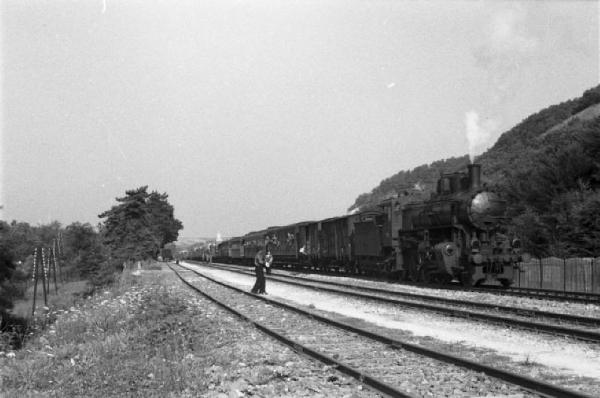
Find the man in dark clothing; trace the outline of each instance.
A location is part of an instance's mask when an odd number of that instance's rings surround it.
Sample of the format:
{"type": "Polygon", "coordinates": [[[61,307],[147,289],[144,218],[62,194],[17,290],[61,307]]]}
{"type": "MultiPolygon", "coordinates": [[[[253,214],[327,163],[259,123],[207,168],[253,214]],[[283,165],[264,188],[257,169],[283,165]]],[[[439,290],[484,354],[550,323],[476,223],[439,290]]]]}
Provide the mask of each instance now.
{"type": "Polygon", "coordinates": [[[266,294],[265,287],[265,278],[264,274],[265,258],[265,253],[263,249],[262,249],[257,252],[254,259],[255,267],[256,281],[251,291],[252,293],[259,294],[266,294]]]}

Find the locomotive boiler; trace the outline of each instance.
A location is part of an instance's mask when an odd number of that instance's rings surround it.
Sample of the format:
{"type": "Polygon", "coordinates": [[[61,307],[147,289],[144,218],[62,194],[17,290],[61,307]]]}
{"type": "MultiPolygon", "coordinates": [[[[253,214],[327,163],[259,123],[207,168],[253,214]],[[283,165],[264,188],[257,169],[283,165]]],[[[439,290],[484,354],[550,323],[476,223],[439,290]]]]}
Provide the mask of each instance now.
{"type": "Polygon", "coordinates": [[[402,210],[402,227],[398,234],[400,251],[399,266],[405,277],[414,281],[445,283],[455,279],[465,285],[488,283],[499,283],[508,287],[512,282],[520,260],[520,241],[502,232],[506,203],[494,192],[482,186],[480,164],[469,164],[467,173],[461,172],[443,174],[438,182],[436,191],[429,200],[405,205],[402,210]]]}

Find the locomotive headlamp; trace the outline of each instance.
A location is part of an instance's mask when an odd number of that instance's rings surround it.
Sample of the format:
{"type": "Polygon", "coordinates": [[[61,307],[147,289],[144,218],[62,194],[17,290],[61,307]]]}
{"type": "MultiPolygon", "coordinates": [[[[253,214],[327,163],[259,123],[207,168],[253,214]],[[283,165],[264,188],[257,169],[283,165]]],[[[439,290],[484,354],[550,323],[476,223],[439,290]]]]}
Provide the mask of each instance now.
{"type": "Polygon", "coordinates": [[[446,244],[444,248],[444,254],[447,256],[451,256],[454,254],[455,250],[455,248],[450,244],[446,244]]]}

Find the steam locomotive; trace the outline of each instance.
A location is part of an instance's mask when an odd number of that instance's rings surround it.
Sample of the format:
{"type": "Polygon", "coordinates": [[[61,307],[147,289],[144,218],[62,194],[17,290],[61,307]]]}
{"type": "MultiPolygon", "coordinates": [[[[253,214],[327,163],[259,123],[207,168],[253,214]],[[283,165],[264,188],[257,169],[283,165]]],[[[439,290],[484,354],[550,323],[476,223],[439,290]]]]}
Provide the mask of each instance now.
{"type": "Polygon", "coordinates": [[[467,172],[443,173],[437,183],[437,190],[428,197],[408,192],[380,203],[374,207],[357,213],[316,221],[307,221],[284,226],[276,226],[223,241],[214,247],[212,255],[214,261],[252,265],[256,252],[266,245],[274,256],[274,266],[310,269],[316,271],[367,274],[384,274],[406,280],[428,283],[446,283],[457,281],[465,285],[494,284],[508,287],[513,281],[522,258],[520,240],[502,232],[506,203],[498,195],[481,184],[481,165],[469,164],[467,172]]]}

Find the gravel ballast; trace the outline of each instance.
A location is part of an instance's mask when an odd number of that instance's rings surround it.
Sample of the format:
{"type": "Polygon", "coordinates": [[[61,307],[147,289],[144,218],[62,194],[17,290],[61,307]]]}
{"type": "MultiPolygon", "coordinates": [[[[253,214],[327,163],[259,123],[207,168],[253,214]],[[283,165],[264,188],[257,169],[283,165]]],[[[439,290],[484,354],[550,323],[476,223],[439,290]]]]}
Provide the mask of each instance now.
{"type": "MultiPolygon", "coordinates": [[[[366,300],[348,298],[329,293],[318,292],[271,281],[267,281],[267,290],[271,296],[344,317],[358,318],[376,328],[381,328],[394,337],[431,346],[444,346],[447,350],[465,357],[480,361],[502,362],[506,369],[574,389],[579,389],[600,396],[600,349],[595,345],[547,335],[515,329],[511,329],[468,320],[446,317],[435,314],[388,305],[375,304],[366,300]]],[[[202,267],[202,271],[210,275],[249,290],[254,281],[254,277],[202,267]]]]}
{"type": "Polygon", "coordinates": [[[19,351],[0,354],[0,397],[185,397],[226,398],[249,397],[322,397],[369,398],[380,396],[358,382],[334,369],[299,354],[262,333],[249,323],[243,321],[192,291],[180,281],[172,271],[164,266],[164,270],[143,270],[134,277],[133,285],[117,291],[106,291],[56,314],[56,320],[44,331],[34,337],[19,351]]]}
{"type": "Polygon", "coordinates": [[[504,381],[492,378],[478,371],[474,371],[407,350],[401,347],[392,347],[388,344],[368,339],[358,334],[328,325],[320,320],[293,312],[249,294],[240,294],[190,272],[184,272],[186,280],[211,296],[242,313],[250,319],[254,320],[299,344],[338,360],[358,371],[384,381],[393,387],[417,396],[449,397],[502,396],[509,394],[528,397],[532,395],[504,381]]]}

